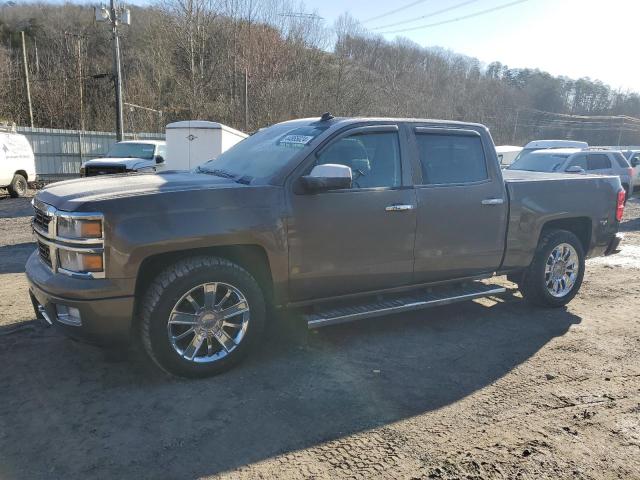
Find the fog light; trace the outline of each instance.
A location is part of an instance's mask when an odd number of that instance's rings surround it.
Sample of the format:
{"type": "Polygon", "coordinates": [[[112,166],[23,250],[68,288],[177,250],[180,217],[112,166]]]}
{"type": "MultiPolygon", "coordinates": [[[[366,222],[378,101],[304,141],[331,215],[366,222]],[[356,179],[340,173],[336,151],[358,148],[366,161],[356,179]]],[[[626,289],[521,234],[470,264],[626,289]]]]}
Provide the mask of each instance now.
{"type": "Polygon", "coordinates": [[[70,307],[63,305],[56,304],[55,306],[56,308],[57,320],[61,323],[72,326],[82,326],[81,317],[79,309],[74,307],[70,307]]]}

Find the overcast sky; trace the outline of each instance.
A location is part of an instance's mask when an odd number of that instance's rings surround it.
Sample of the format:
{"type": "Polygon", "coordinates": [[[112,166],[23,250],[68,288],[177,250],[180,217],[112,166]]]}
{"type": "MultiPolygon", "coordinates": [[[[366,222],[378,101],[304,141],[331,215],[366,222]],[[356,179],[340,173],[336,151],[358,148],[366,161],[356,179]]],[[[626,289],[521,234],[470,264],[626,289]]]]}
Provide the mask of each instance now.
{"type": "MultiPolygon", "coordinates": [[[[572,78],[587,77],[601,80],[615,88],[630,89],[640,93],[640,0],[527,0],[513,6],[464,20],[400,33],[390,33],[383,35],[390,40],[400,34],[424,46],[440,46],[475,57],[487,63],[496,60],[513,67],[539,68],[555,75],[564,75],[572,78]]],[[[510,3],[514,0],[353,0],[305,0],[310,10],[315,10],[330,24],[342,13],[347,11],[372,31],[381,32],[417,27],[457,18],[510,3]],[[375,20],[366,20],[407,5],[413,6],[375,20]],[[432,13],[463,3],[467,5],[436,15],[432,13]],[[377,28],[408,20],[412,22],[385,28],[377,28]],[[416,18],[431,15],[421,20],[416,18]]]]}

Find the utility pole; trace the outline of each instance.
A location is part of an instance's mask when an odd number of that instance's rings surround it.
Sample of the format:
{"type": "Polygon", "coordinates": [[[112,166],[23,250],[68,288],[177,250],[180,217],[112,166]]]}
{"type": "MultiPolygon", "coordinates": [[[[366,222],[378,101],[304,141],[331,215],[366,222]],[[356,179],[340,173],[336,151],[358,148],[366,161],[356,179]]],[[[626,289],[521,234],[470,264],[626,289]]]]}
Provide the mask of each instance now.
{"type": "Polygon", "coordinates": [[[244,95],[244,129],[246,133],[248,130],[248,68],[245,68],[244,95]]]}
{"type": "Polygon", "coordinates": [[[516,109],[516,114],[515,119],[513,132],[512,139],[512,144],[515,143],[516,139],[516,135],[518,122],[519,110],[516,109]]]}
{"type": "Polygon", "coordinates": [[[123,111],[122,88],[122,79],[120,53],[119,39],[117,27],[118,27],[118,19],[116,9],[115,0],[110,0],[110,12],[112,32],[113,64],[113,76],[115,92],[116,133],[116,137],[117,141],[123,141],[123,111]]]}
{"type": "Polygon", "coordinates": [[[27,61],[26,47],[25,40],[24,31],[21,31],[22,48],[24,69],[25,83],[27,98],[29,113],[30,125],[33,129],[34,126],[33,113],[31,97],[30,90],[29,75],[27,61]]]}
{"type": "Polygon", "coordinates": [[[622,122],[620,127],[619,130],[618,140],[617,145],[620,146],[621,144],[622,138],[622,134],[625,124],[625,120],[626,119],[622,118],[622,122]]]}
{"type": "Polygon", "coordinates": [[[110,4],[109,8],[104,6],[96,8],[96,20],[100,22],[109,22],[111,27],[112,37],[113,62],[112,77],[114,83],[115,97],[116,129],[116,135],[117,141],[123,141],[123,124],[124,126],[123,116],[122,79],[120,49],[118,30],[118,25],[123,24],[130,25],[130,10],[119,8],[116,4],[116,0],[110,0],[110,4]]]}
{"type": "Polygon", "coordinates": [[[84,130],[84,126],[83,91],[83,85],[82,62],[81,56],[82,52],[82,34],[77,34],[69,32],[65,32],[65,36],[68,36],[76,39],[76,58],[77,74],[79,89],[79,130],[82,131],[84,130]]]}

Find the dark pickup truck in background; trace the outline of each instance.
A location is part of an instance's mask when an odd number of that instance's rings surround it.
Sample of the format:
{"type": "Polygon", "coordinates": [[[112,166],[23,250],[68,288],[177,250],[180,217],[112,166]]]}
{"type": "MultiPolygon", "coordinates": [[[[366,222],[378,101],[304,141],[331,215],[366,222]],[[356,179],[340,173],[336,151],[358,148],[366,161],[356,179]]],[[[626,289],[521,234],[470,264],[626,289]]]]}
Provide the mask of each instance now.
{"type": "Polygon", "coordinates": [[[150,357],[164,370],[181,376],[204,376],[224,371],[241,359],[261,336],[268,314],[278,308],[299,309],[310,328],[497,294],[505,289],[479,280],[506,274],[517,283],[526,301],[545,306],[563,306],[575,296],[582,282],[587,257],[616,253],[620,238],[617,233],[625,197],[618,177],[501,171],[490,134],[483,125],[443,121],[378,118],[334,118],[326,114],[321,118],[288,121],[262,130],[193,171],[109,176],[56,183],[40,192],[34,200],[35,214],[33,226],[38,246],[26,265],[32,299],[38,315],[72,335],[101,343],[139,340],[150,357]]]}

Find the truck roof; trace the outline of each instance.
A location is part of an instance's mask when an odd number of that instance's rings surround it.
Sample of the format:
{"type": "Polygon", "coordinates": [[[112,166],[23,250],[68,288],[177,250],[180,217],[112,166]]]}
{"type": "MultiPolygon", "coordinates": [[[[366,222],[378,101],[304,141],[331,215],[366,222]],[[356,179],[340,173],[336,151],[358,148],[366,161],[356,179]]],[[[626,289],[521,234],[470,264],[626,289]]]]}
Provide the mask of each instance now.
{"type": "Polygon", "coordinates": [[[555,148],[551,149],[544,149],[533,151],[528,154],[535,157],[537,156],[554,155],[571,155],[583,151],[583,149],[579,148],[555,148]]]}
{"type": "Polygon", "coordinates": [[[120,144],[133,143],[143,143],[157,145],[162,145],[166,144],[166,142],[162,140],[140,139],[138,140],[126,140],[118,142],[116,142],[120,144]]]}
{"type": "MultiPolygon", "coordinates": [[[[472,122],[466,122],[450,120],[419,118],[375,117],[334,117],[329,120],[321,122],[330,125],[344,125],[360,123],[375,122],[393,122],[416,123],[431,123],[436,125],[440,125],[444,124],[463,127],[467,127],[487,129],[486,125],[472,122]]],[[[321,117],[308,117],[310,118],[297,119],[281,122],[281,124],[307,124],[321,121],[321,117]]]]}
{"type": "Polygon", "coordinates": [[[534,140],[526,144],[524,148],[529,149],[534,148],[538,149],[563,148],[588,148],[588,143],[583,141],[563,140],[534,140]]]}

